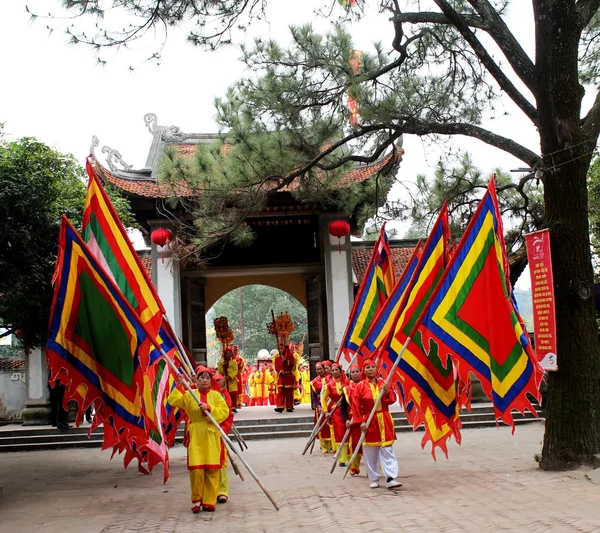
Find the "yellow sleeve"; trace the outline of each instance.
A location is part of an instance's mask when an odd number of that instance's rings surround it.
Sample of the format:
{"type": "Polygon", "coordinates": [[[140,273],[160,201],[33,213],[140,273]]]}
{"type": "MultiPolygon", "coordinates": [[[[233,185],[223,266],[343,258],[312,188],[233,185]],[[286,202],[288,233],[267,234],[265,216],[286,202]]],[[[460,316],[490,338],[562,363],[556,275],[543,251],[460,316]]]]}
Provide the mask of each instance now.
{"type": "Polygon", "coordinates": [[[219,392],[210,390],[208,399],[210,407],[210,413],[215,420],[220,424],[228,418],[229,414],[229,408],[226,402],[223,398],[219,392]]]}
{"type": "Polygon", "coordinates": [[[238,366],[236,361],[230,359],[227,373],[229,378],[234,379],[237,377],[238,371],[238,366]]]}
{"type": "Polygon", "coordinates": [[[321,405],[324,411],[327,412],[327,407],[329,396],[329,392],[328,388],[324,383],[323,386],[321,397],[321,405]]]}
{"type": "Polygon", "coordinates": [[[183,393],[176,388],[173,388],[167,399],[167,401],[171,406],[176,407],[181,409],[185,409],[184,393],[183,393]]]}

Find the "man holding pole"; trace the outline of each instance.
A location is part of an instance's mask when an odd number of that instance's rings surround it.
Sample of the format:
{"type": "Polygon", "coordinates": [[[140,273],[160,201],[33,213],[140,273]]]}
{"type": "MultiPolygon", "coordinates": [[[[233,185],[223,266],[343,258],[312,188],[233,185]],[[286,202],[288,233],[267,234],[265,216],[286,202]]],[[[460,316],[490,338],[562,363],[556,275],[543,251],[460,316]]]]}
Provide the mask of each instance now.
{"type": "MultiPolygon", "coordinates": [[[[319,361],[315,366],[317,376],[310,382],[313,406],[315,406],[315,425],[319,422],[322,411],[321,404],[321,396],[322,390],[326,383],[325,378],[325,370],[324,365],[319,361]]],[[[332,449],[331,440],[331,433],[328,423],[320,431],[318,436],[321,449],[323,454],[329,453],[332,449]]]]}
{"type": "Polygon", "coordinates": [[[219,361],[217,367],[219,375],[220,373],[226,380],[226,388],[231,398],[233,411],[235,414],[238,403],[238,364],[233,355],[233,350],[231,346],[224,346],[223,351],[223,356],[219,361]]]}
{"type": "Polygon", "coordinates": [[[371,482],[370,488],[379,488],[379,480],[382,472],[386,479],[386,489],[396,489],[403,485],[395,479],[398,475],[398,464],[393,449],[393,445],[396,438],[393,421],[388,407],[397,401],[396,395],[382,379],[377,377],[377,365],[373,359],[366,359],[362,366],[365,378],[356,385],[351,398],[354,423],[360,423],[361,432],[366,435],[363,442],[363,449],[367,470],[368,477],[371,482]],[[381,396],[380,405],[367,428],[367,420],[377,400],[381,396]]]}
{"type": "MultiPolygon", "coordinates": [[[[215,510],[216,505],[220,471],[223,466],[225,458],[225,449],[219,432],[203,412],[208,411],[219,424],[224,422],[229,415],[230,410],[226,402],[218,391],[212,389],[213,381],[209,369],[200,365],[197,369],[197,392],[200,399],[199,404],[190,391],[182,392],[180,388],[184,378],[178,377],[178,387],[174,388],[167,399],[168,403],[185,411],[189,419],[185,438],[189,443],[187,451],[187,463],[190,476],[192,512],[197,514],[201,510],[211,512],[215,510]]],[[[218,390],[218,385],[213,384],[218,390]]]]}

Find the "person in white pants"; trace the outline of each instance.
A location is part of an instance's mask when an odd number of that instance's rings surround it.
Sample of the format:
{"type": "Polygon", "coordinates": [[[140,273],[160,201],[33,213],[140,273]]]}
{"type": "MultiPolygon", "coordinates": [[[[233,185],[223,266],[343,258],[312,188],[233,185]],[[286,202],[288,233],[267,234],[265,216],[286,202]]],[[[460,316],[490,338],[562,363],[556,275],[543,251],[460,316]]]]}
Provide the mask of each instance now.
{"type": "Polygon", "coordinates": [[[396,489],[403,485],[396,479],[398,475],[398,465],[393,448],[393,444],[396,439],[393,421],[388,407],[397,401],[396,393],[389,389],[382,379],[377,377],[377,367],[375,361],[367,358],[363,363],[363,371],[365,378],[355,386],[351,399],[353,416],[355,421],[361,424],[361,431],[366,434],[363,443],[363,451],[371,488],[378,488],[382,471],[386,481],[386,489],[396,489]],[[380,404],[368,428],[366,422],[380,394],[382,395],[380,404]]]}

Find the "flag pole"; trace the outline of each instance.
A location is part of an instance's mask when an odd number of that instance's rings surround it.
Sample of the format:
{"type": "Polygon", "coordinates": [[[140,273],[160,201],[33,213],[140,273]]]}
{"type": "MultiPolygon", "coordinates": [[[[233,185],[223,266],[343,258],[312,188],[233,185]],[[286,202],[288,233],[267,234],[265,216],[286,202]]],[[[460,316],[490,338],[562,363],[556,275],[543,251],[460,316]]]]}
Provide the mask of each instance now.
{"type": "MultiPolygon", "coordinates": [[[[363,443],[369,426],[381,402],[383,395],[381,392],[376,400],[373,408],[367,420],[365,428],[362,432],[361,436],[352,456],[348,463],[348,466],[344,475],[344,479],[345,479],[350,469],[350,465],[354,462],[363,443]]],[[[411,339],[410,335],[408,336],[397,357],[393,365],[389,371],[383,386],[389,385],[390,382],[395,370],[399,363],[411,339]]]]}
{"type": "MultiPolygon", "coordinates": [[[[317,435],[324,425],[323,420],[327,414],[323,411],[319,417],[312,431],[307,444],[301,455],[304,455],[317,435]]],[[[359,353],[355,353],[349,366],[355,363],[359,353]]],[[[326,386],[325,384],[322,386],[326,386]]]]}
{"type": "Polygon", "coordinates": [[[311,436],[302,453],[303,456],[311,445],[316,439],[319,433],[331,417],[336,409],[338,408],[341,402],[342,398],[340,398],[329,412],[325,416],[325,420],[322,421],[319,426],[315,426],[316,430],[313,431],[313,435],[311,436]]]}
{"type": "MultiPolygon", "coordinates": [[[[256,475],[250,466],[241,455],[237,453],[233,447],[233,444],[229,438],[225,433],[218,422],[216,421],[208,411],[202,411],[218,430],[224,442],[228,445],[230,454],[233,453],[243,463],[247,470],[274,506],[277,511],[279,507],[271,495],[256,475]]],[[[166,361],[175,373],[179,376],[183,377],[173,362],[161,347],[161,352],[165,358],[166,361]]],[[[186,388],[197,402],[200,406],[200,400],[187,382],[183,381],[186,388]]],[[[233,466],[233,458],[230,456],[233,466]]]]}
{"type": "MultiPolygon", "coordinates": [[[[345,444],[349,437],[351,429],[351,426],[347,428],[345,433],[334,458],[333,464],[329,474],[333,474],[334,471],[338,460],[341,454],[341,452],[345,444]]],[[[351,424],[352,426],[352,421],[351,424]]],[[[348,463],[351,464],[353,463],[348,463]]]]}

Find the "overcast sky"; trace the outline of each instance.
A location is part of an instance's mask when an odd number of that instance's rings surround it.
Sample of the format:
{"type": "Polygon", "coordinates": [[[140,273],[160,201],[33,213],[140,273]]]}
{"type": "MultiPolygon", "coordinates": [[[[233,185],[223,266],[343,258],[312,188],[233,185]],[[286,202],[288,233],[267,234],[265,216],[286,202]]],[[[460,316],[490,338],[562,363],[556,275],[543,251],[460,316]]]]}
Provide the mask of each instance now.
{"type": "MultiPolygon", "coordinates": [[[[223,49],[213,53],[201,51],[186,43],[184,29],[171,31],[160,66],[147,63],[130,72],[129,66],[139,64],[149,48],[136,54],[123,51],[111,57],[107,65],[97,66],[93,50],[83,46],[68,46],[64,35],[56,30],[50,37],[45,26],[51,22],[39,19],[32,24],[25,10],[25,3],[38,13],[46,13],[60,4],[57,0],[0,0],[0,47],[1,51],[0,122],[5,122],[5,132],[12,136],[34,136],[64,152],[72,153],[82,164],[89,151],[93,134],[99,137],[100,145],[95,154],[102,159],[101,148],[104,144],[120,151],[125,161],[137,168],[144,165],[152,137],[144,126],[143,117],[148,112],[157,113],[159,125],[175,125],[187,132],[216,132],[213,102],[215,96],[223,95],[227,87],[246,73],[238,59],[241,53],[235,48],[223,49]]],[[[325,30],[331,23],[329,19],[315,18],[314,9],[325,4],[324,0],[304,0],[298,3],[287,0],[270,0],[268,22],[254,26],[251,36],[268,36],[285,43],[288,38],[288,25],[312,22],[318,29],[325,30]]],[[[405,154],[399,174],[400,181],[412,182],[418,173],[430,173],[441,153],[439,149],[431,148],[416,137],[405,136],[404,144],[405,154]]],[[[508,113],[486,122],[495,132],[511,137],[535,151],[539,151],[535,131],[510,102],[502,109],[508,113]]],[[[495,167],[507,169],[523,167],[523,163],[482,143],[457,137],[442,150],[459,148],[471,151],[478,166],[490,174],[495,167]]],[[[381,40],[390,49],[392,30],[386,16],[368,15],[352,31],[357,49],[369,50],[373,40],[381,40]]],[[[518,1],[508,23],[527,49],[531,51],[533,36],[528,22],[531,16],[529,2],[518,1]]],[[[402,194],[403,188],[395,185],[390,197],[395,198],[402,194]]]]}

